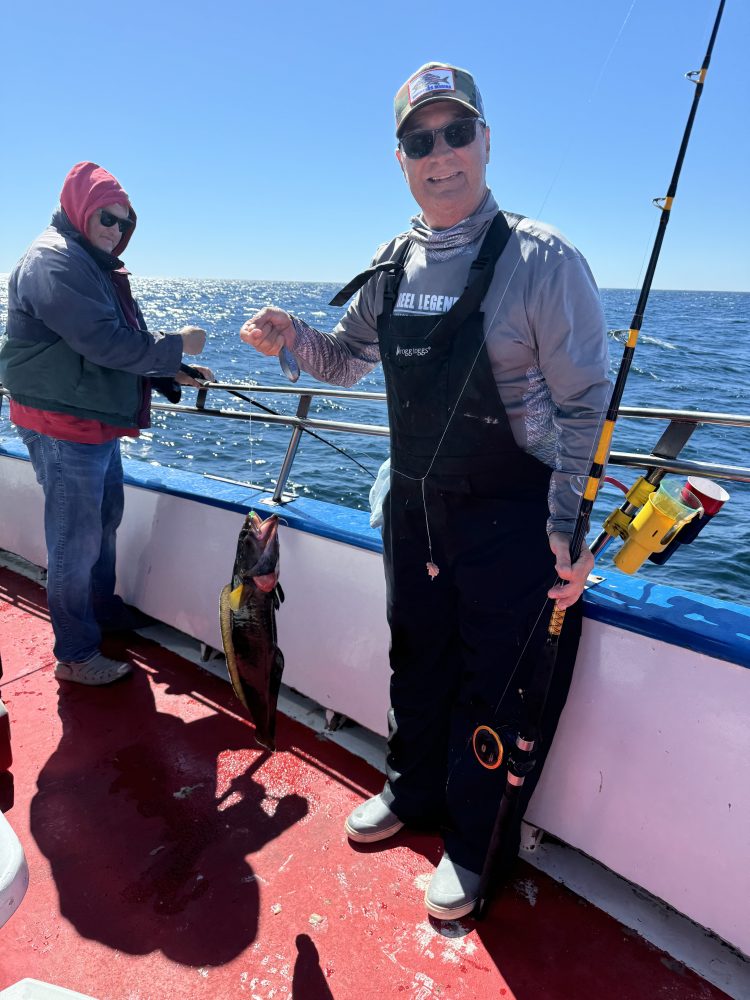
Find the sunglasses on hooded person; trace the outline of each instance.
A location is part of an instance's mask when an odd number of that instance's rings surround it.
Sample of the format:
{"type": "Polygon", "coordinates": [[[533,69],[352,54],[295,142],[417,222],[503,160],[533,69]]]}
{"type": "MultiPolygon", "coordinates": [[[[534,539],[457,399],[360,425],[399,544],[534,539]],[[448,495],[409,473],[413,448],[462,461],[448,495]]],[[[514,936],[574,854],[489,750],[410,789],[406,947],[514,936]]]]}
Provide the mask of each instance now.
{"type": "Polygon", "coordinates": [[[410,159],[419,159],[427,156],[433,151],[437,135],[442,133],[448,146],[455,149],[470,145],[476,137],[476,124],[487,125],[482,117],[469,117],[455,120],[441,127],[433,129],[422,129],[407,133],[399,139],[399,145],[404,154],[410,159]]]}
{"type": "Polygon", "coordinates": [[[102,208],[100,211],[99,221],[102,226],[106,228],[110,228],[117,225],[121,234],[123,234],[130,228],[134,226],[134,222],[129,218],[121,218],[102,208]]]}

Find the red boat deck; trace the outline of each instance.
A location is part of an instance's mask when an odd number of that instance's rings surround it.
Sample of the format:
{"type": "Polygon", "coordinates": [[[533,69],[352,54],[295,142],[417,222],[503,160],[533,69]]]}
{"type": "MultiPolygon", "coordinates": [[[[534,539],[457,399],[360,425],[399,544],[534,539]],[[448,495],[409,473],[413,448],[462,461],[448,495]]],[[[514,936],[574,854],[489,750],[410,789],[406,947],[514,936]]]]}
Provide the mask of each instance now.
{"type": "Polygon", "coordinates": [[[343,818],[357,802],[381,788],[382,775],[355,757],[286,717],[279,718],[279,752],[272,756],[257,749],[229,686],[140,635],[111,645],[108,652],[130,656],[138,666],[134,678],[101,690],[56,682],[52,673],[51,633],[43,588],[21,576],[0,568],[2,695],[11,716],[14,759],[11,775],[0,775],[1,804],[24,847],[30,870],[30,888],[19,909],[0,932],[0,989],[29,976],[104,1000],[160,1000],[164,998],[224,998],[317,1000],[499,998],[525,1000],[712,1000],[727,996],[535,869],[520,864],[517,880],[494,902],[485,921],[432,922],[422,906],[423,891],[441,851],[437,836],[401,832],[388,847],[351,847],[343,831],[343,818]]]}

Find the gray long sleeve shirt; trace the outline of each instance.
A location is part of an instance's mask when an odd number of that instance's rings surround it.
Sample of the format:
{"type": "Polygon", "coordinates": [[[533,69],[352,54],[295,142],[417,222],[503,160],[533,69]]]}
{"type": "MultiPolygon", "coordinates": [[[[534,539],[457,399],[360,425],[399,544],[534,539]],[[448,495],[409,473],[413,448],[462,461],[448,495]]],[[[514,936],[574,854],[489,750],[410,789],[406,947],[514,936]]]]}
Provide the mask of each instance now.
{"type": "MultiPolygon", "coordinates": [[[[610,390],[606,331],[598,290],[584,257],[558,231],[538,221],[522,219],[496,266],[493,281],[483,303],[486,346],[499,393],[518,445],[553,469],[549,495],[549,530],[572,532],[610,390]]],[[[295,318],[297,336],[294,351],[303,369],[321,381],[350,387],[380,362],[376,320],[382,308],[385,276],[379,273],[360,290],[332,334],[321,333],[295,318]]],[[[447,259],[434,260],[423,244],[412,242],[393,314],[421,316],[445,313],[462,293],[484,233],[447,259]]],[[[390,260],[400,236],[379,248],[374,261],[390,260]]],[[[480,208],[497,207],[491,195],[480,208]]]]}

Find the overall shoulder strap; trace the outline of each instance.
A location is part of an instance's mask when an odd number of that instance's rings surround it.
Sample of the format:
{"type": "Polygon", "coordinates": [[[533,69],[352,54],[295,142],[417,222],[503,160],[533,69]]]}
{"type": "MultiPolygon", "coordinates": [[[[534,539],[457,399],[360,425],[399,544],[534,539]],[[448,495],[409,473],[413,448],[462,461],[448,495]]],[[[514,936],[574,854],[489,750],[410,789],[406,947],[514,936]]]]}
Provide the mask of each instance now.
{"type": "Polygon", "coordinates": [[[431,333],[432,336],[454,329],[461,325],[478,309],[488,290],[494,274],[495,267],[521,217],[511,216],[511,225],[502,211],[498,211],[488,229],[476,258],[471,265],[466,288],[458,300],[441,318],[431,333]]]}
{"type": "Polygon", "coordinates": [[[342,306],[373,276],[383,271],[395,274],[403,270],[404,263],[411,241],[407,236],[397,238],[403,239],[401,246],[396,250],[394,255],[391,259],[380,262],[368,268],[359,274],[343,287],[332,299],[329,304],[333,306],[342,306]]]}

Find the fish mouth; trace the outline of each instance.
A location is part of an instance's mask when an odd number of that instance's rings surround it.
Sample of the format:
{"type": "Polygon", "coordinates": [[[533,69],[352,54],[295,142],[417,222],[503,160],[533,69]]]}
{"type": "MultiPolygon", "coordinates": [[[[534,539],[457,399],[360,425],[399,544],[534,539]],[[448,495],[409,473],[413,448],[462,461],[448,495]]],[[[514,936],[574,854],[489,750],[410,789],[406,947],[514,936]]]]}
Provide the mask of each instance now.
{"type": "Polygon", "coordinates": [[[255,511],[251,511],[247,516],[246,527],[250,529],[265,548],[268,544],[272,544],[277,534],[279,520],[277,514],[272,514],[263,521],[255,511]]]}
{"type": "Polygon", "coordinates": [[[250,511],[247,515],[240,538],[238,557],[244,565],[239,575],[239,582],[247,586],[251,584],[260,591],[266,593],[273,591],[277,584],[279,575],[278,516],[274,514],[264,520],[254,511],[250,511]]]}

